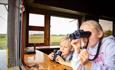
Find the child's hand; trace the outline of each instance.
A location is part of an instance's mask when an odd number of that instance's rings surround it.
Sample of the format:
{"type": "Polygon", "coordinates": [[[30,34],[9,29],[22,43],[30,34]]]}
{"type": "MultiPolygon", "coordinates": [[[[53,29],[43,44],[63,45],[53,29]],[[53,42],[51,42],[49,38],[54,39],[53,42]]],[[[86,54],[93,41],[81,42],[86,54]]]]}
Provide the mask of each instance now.
{"type": "Polygon", "coordinates": [[[76,39],[71,41],[71,45],[72,45],[75,51],[75,52],[79,53],[80,51],[80,47],[81,43],[80,45],[80,39],[76,39]]]}
{"type": "Polygon", "coordinates": [[[68,61],[64,61],[62,57],[61,56],[57,56],[56,61],[56,62],[60,62],[58,63],[71,67],[71,62],[68,61]]]}
{"type": "Polygon", "coordinates": [[[64,61],[61,56],[57,56],[56,58],[56,62],[59,62],[60,64],[64,64],[64,61]]]}
{"type": "Polygon", "coordinates": [[[47,56],[52,60],[53,60],[54,54],[54,52],[51,53],[47,56]]]}
{"type": "Polygon", "coordinates": [[[89,54],[88,53],[86,49],[82,49],[84,50],[81,50],[79,56],[81,65],[82,64],[84,64],[88,59],[89,54]]]}

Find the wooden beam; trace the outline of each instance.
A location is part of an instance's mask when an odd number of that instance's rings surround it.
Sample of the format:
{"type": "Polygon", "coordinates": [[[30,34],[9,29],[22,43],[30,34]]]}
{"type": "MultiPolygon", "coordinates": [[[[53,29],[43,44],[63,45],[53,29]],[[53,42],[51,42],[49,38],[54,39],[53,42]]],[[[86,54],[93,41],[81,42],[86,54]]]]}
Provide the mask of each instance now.
{"type": "Polygon", "coordinates": [[[44,27],[36,26],[29,26],[29,28],[27,29],[34,31],[44,31],[44,27]]]}
{"type": "Polygon", "coordinates": [[[46,46],[49,46],[50,44],[50,15],[45,15],[45,27],[44,31],[45,29],[44,37],[44,41],[46,46]]]}

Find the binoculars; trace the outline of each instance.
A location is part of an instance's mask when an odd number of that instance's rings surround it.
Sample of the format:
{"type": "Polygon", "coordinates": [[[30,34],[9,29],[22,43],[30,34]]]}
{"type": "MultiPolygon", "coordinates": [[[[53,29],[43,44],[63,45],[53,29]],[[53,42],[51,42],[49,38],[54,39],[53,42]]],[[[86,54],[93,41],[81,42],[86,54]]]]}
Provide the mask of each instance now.
{"type": "Polygon", "coordinates": [[[54,54],[53,61],[55,61],[57,56],[61,56],[62,52],[59,50],[54,50],[54,54]]]}
{"type": "Polygon", "coordinates": [[[80,30],[76,30],[76,31],[70,34],[69,35],[70,38],[73,39],[86,38],[90,37],[91,33],[92,32],[80,30]]]}

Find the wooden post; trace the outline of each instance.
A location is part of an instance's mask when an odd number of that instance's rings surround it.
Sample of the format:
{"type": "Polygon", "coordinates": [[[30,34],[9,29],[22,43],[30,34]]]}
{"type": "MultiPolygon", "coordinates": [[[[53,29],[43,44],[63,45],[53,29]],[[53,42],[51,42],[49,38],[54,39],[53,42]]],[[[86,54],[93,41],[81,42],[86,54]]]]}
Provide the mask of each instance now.
{"type": "Polygon", "coordinates": [[[17,53],[17,48],[18,42],[17,44],[18,40],[18,27],[19,23],[18,25],[19,21],[19,6],[18,8],[19,4],[19,1],[17,0],[8,0],[8,28],[7,32],[8,36],[7,34],[8,39],[7,43],[8,41],[7,47],[8,45],[8,66],[9,68],[17,66],[18,62],[18,57],[17,59],[18,54],[17,56],[18,51],[17,53]]]}
{"type": "Polygon", "coordinates": [[[44,33],[45,31],[44,36],[44,42],[46,46],[49,46],[50,44],[50,17],[47,13],[47,15],[45,15],[45,27],[44,31],[45,29],[44,33]]]}

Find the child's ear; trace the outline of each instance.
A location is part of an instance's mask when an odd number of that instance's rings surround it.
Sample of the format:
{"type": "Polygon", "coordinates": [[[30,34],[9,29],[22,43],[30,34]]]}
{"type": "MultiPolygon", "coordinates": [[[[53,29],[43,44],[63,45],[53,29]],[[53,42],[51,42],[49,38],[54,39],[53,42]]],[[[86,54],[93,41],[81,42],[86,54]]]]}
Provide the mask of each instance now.
{"type": "Polygon", "coordinates": [[[100,38],[103,36],[103,32],[100,31],[98,35],[99,39],[100,38]]]}

